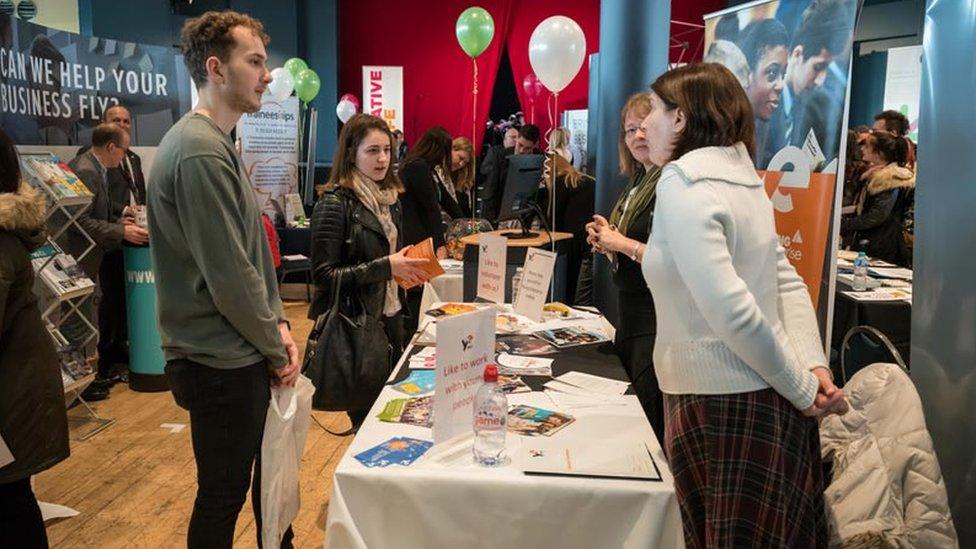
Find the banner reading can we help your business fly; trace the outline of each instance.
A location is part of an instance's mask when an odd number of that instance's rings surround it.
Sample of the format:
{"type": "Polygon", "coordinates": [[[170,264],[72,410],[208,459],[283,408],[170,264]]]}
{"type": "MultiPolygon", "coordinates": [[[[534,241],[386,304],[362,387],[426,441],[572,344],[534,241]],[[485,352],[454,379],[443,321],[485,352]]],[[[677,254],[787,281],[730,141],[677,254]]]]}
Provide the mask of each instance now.
{"type": "Polygon", "coordinates": [[[814,2],[810,0],[773,0],[753,3],[705,16],[705,61],[721,63],[731,70],[743,86],[753,108],[756,131],[756,164],[772,202],[779,239],[790,260],[806,283],[818,312],[825,337],[829,339],[829,321],[833,290],[832,276],[843,170],[850,56],[858,0],[839,0],[832,2],[814,2]]]}

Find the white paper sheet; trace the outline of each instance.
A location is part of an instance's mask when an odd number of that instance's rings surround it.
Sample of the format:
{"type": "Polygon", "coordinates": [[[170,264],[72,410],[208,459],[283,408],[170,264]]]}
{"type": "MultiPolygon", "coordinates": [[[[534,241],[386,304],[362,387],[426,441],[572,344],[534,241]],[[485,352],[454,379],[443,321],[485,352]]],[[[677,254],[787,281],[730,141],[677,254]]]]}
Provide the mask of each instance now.
{"type": "Polygon", "coordinates": [[[599,394],[620,396],[624,394],[629,386],[629,383],[580,372],[572,371],[555,378],[555,380],[578,387],[579,388],[599,394]]]}
{"type": "Polygon", "coordinates": [[[551,376],[552,372],[551,367],[555,359],[514,355],[506,353],[500,353],[497,359],[497,363],[501,367],[502,373],[509,373],[517,375],[528,375],[551,376]]]}

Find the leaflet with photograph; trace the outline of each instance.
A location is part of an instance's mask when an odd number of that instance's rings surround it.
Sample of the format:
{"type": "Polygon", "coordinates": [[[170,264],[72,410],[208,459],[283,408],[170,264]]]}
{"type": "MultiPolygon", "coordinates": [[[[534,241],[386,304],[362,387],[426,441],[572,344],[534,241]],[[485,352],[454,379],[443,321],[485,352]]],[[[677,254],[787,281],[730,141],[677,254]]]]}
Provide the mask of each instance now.
{"type": "Polygon", "coordinates": [[[401,423],[423,427],[432,427],[432,396],[425,396],[414,398],[400,398],[394,399],[388,402],[377,418],[384,422],[401,423]]]}
{"type": "Polygon", "coordinates": [[[533,333],[533,335],[548,342],[558,348],[563,348],[581,345],[593,344],[608,341],[608,338],[603,334],[598,332],[577,327],[567,327],[543,330],[533,333]]]}
{"type": "Polygon", "coordinates": [[[515,335],[504,335],[496,337],[496,351],[507,353],[514,355],[524,355],[531,356],[546,355],[555,353],[557,349],[547,343],[547,342],[532,335],[520,334],[515,335]]]}
{"type": "Polygon", "coordinates": [[[32,264],[37,275],[50,290],[61,299],[66,299],[90,293],[94,290],[94,283],[86,275],[72,256],[65,253],[55,244],[49,242],[30,254],[32,264]]]}
{"type": "Polygon", "coordinates": [[[356,454],[354,458],[365,466],[370,468],[387,466],[396,464],[406,466],[411,464],[421,456],[432,446],[433,442],[405,437],[394,437],[365,451],[356,454]]]}
{"type": "Polygon", "coordinates": [[[531,392],[531,388],[522,381],[519,376],[505,375],[498,375],[498,387],[502,392],[507,394],[531,392]]]}
{"type": "Polygon", "coordinates": [[[92,198],[92,193],[87,187],[74,173],[69,166],[50,153],[42,153],[40,154],[22,154],[20,158],[25,178],[33,185],[46,191],[54,197],[55,201],[64,205],[83,204],[88,203],[92,198]]]}
{"type": "Polygon", "coordinates": [[[509,432],[525,436],[550,436],[576,420],[573,416],[527,405],[516,405],[509,410],[507,418],[508,424],[507,428],[509,432]]]}

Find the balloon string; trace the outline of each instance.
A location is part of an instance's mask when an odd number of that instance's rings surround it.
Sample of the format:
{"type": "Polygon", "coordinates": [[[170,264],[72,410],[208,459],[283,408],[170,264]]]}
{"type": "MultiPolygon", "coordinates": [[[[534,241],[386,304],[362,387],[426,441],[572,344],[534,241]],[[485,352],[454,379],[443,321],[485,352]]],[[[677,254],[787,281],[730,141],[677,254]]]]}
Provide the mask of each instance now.
{"type": "MultiPolygon", "coordinates": [[[[477,174],[477,170],[476,161],[477,155],[473,153],[477,150],[477,105],[478,83],[478,68],[476,58],[472,58],[473,68],[473,90],[472,94],[473,98],[472,127],[472,157],[470,160],[472,164],[474,173],[477,174]]],[[[474,205],[472,203],[472,210],[474,205]]]]}

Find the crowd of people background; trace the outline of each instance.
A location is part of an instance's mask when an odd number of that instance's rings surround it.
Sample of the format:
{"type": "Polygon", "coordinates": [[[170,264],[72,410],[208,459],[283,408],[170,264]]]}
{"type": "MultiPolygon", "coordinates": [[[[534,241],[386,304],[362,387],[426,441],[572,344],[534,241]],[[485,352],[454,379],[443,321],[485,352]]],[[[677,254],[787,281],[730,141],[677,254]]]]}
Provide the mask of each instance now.
{"type": "MultiPolygon", "coordinates": [[[[446,257],[445,228],[452,219],[482,218],[495,225],[512,155],[543,154],[557,185],[553,230],[573,233],[570,303],[590,305],[593,254],[605,254],[611,265],[620,314],[614,345],[671,464],[688,547],[736,545],[824,546],[826,531],[815,417],[845,411],[844,393],[833,384],[808,293],[777,241],[771,205],[756,174],[780,147],[810,133],[801,112],[833,105],[823,88],[832,56],[844,53],[833,36],[840,19],[820,14],[817,24],[801,22],[794,37],[771,18],[719,36],[705,62],[673,69],[627,100],[620,114],[618,165],[627,183],[609,212],[594,211],[595,178],[575,168],[566,128],[554,128],[548,135],[517,117],[501,127],[502,143],[486,146],[477,159],[470,139],[432,127],[410,146],[381,119],[358,113],[341,128],[329,182],[320,187],[311,218],[311,266],[316,291],[308,313],[313,319],[330,307],[334,286],[341,285],[342,306],[366,311],[389,344],[381,352],[393,366],[418,324],[420,290],[403,291],[393,279],[421,280],[423,260],[406,257],[407,249],[431,237],[438,257],[446,257]],[[719,456],[707,452],[718,439],[730,441],[719,456]]],[[[259,20],[229,10],[188,20],[180,44],[201,100],[162,140],[146,187],[138,156],[130,150],[128,111],[122,106],[110,109],[72,165],[95,198],[81,221],[97,248],[81,266],[99,288],[99,296],[83,314],[100,328],[98,379],[84,395],[96,401],[125,377],[118,368],[125,363],[124,301],[120,302],[120,244],[152,245],[166,371],[177,403],[189,411],[198,485],[187,541],[190,547],[230,547],[237,516],[249,490],[259,495],[259,450],[271,385],[295,383],[300,361],[281,304],[267,219],[263,220],[230,134],[241,114],[258,110],[270,77],[266,67],[268,38],[259,20]],[[137,225],[134,212],[148,204],[148,228],[137,225]]],[[[0,244],[3,248],[3,338],[0,347],[0,429],[14,453],[29,456],[0,469],[0,515],[5,531],[47,545],[28,478],[67,457],[67,435],[57,362],[46,340],[23,350],[16,336],[24,325],[40,325],[28,256],[43,233],[40,199],[21,179],[14,143],[0,133],[0,244]],[[17,380],[21,359],[38,363],[33,380],[17,380]],[[17,385],[18,398],[5,395],[17,385]]],[[[885,110],[871,128],[857,128],[848,133],[841,233],[846,245],[910,267],[915,153],[905,116],[885,110]]],[[[353,429],[363,422],[368,410],[348,410],[353,429]]],[[[539,181],[539,202],[553,195],[550,180],[539,181]]],[[[827,151],[834,129],[814,128],[827,151]]],[[[79,253],[68,232],[65,251],[79,253]]],[[[260,525],[259,497],[254,498],[255,517],[260,525]]]]}

